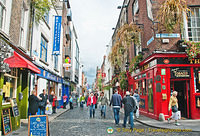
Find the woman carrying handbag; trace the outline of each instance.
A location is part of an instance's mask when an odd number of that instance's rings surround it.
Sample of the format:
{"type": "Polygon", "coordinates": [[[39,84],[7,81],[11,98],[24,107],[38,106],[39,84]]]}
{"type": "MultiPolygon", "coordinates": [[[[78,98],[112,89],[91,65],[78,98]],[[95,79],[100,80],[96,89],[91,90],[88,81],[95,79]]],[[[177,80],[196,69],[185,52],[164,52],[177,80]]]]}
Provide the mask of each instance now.
{"type": "Polygon", "coordinates": [[[172,108],[172,116],[169,118],[167,118],[168,122],[168,124],[170,120],[173,119],[175,120],[175,125],[179,126],[180,125],[177,121],[178,119],[178,101],[176,97],[178,92],[176,91],[175,90],[172,94],[171,98],[170,96],[169,107],[169,112],[172,108]]]}

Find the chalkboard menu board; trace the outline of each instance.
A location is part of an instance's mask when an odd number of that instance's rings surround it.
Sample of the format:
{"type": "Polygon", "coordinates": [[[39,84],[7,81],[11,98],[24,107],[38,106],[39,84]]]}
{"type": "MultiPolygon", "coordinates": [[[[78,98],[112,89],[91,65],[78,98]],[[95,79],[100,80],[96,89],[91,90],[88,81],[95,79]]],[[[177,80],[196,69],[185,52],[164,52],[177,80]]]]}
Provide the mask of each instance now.
{"type": "Polygon", "coordinates": [[[35,115],[33,116],[29,116],[29,120],[28,131],[28,136],[33,136],[31,135],[38,136],[49,136],[48,120],[48,116],[46,115],[35,115]]]}
{"type": "Polygon", "coordinates": [[[19,116],[19,112],[17,103],[16,98],[13,98],[12,101],[12,109],[13,115],[14,117],[19,116]]]}
{"type": "Polygon", "coordinates": [[[7,135],[8,133],[12,132],[12,128],[10,114],[10,109],[3,109],[2,111],[2,115],[3,129],[4,135],[7,135]]]}
{"type": "Polygon", "coordinates": [[[19,114],[18,106],[14,106],[12,107],[13,113],[14,118],[15,117],[20,115],[19,114]]]}

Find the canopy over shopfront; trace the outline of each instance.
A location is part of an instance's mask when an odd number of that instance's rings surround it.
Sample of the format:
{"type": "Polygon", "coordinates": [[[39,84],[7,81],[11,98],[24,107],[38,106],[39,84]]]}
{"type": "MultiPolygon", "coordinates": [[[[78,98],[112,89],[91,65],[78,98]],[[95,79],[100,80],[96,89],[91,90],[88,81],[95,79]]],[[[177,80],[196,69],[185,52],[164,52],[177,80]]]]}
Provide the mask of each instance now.
{"type": "Polygon", "coordinates": [[[14,55],[4,60],[4,64],[5,63],[9,64],[9,67],[14,68],[25,68],[29,69],[34,72],[38,74],[40,74],[40,69],[39,69],[31,62],[20,55],[16,52],[14,50],[14,55]]]}

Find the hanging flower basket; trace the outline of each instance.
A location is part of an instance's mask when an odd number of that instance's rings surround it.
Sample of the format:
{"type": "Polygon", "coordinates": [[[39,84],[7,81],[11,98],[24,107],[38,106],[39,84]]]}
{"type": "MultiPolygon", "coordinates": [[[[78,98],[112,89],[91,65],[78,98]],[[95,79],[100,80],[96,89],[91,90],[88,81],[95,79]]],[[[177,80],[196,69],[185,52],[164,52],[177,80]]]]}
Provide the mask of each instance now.
{"type": "Polygon", "coordinates": [[[183,43],[187,45],[186,50],[185,50],[187,54],[189,59],[193,59],[199,57],[200,55],[200,42],[196,42],[186,41],[183,43]]]}

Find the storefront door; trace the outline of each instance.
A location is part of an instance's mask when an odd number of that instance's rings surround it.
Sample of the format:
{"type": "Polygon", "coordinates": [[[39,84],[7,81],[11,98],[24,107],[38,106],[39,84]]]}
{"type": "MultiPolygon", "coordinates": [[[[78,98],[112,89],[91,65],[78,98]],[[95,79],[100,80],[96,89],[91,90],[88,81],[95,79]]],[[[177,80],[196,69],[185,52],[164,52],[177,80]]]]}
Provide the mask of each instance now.
{"type": "Polygon", "coordinates": [[[189,93],[190,95],[189,90],[190,92],[189,87],[189,80],[173,80],[175,81],[171,81],[171,85],[173,85],[170,87],[174,89],[170,91],[177,91],[178,93],[177,97],[178,101],[178,110],[181,111],[181,117],[188,118],[190,117],[189,112],[189,93]]]}

